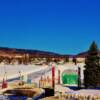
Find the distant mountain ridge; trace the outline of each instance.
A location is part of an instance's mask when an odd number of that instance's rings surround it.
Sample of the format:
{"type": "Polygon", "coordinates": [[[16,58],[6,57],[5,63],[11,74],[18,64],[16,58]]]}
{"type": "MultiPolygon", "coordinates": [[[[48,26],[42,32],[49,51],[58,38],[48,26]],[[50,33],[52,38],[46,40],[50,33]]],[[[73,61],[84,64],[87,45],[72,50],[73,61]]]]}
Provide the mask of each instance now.
{"type": "Polygon", "coordinates": [[[40,53],[44,54],[42,53],[54,55],[59,55],[59,54],[52,52],[44,51],[38,50],[26,49],[20,49],[12,48],[4,47],[0,47],[0,51],[10,52],[19,53],[27,53],[31,54],[36,53],[40,53]]]}
{"type": "MultiPolygon", "coordinates": [[[[79,58],[83,57],[86,57],[88,54],[88,52],[83,52],[78,54],[77,53],[76,57],[81,57],[79,58]]],[[[99,53],[100,55],[100,50],[99,53]]]]}
{"type": "Polygon", "coordinates": [[[22,56],[26,54],[28,54],[32,56],[36,56],[34,57],[38,56],[36,57],[41,57],[45,56],[43,57],[54,56],[60,56],[60,54],[51,52],[38,50],[24,49],[8,48],[9,47],[0,47],[0,56],[16,56],[14,55],[18,56],[16,55],[22,56]]]}
{"type": "Polygon", "coordinates": [[[76,55],[66,55],[68,54],[64,55],[57,53],[46,51],[37,50],[29,49],[20,49],[12,48],[4,47],[0,47],[0,56],[6,56],[4,57],[8,56],[12,57],[17,56],[22,56],[26,54],[28,54],[33,57],[60,57],[67,58],[65,57],[78,58],[76,57],[85,58],[86,57],[88,53],[87,52],[83,52],[76,55]]]}

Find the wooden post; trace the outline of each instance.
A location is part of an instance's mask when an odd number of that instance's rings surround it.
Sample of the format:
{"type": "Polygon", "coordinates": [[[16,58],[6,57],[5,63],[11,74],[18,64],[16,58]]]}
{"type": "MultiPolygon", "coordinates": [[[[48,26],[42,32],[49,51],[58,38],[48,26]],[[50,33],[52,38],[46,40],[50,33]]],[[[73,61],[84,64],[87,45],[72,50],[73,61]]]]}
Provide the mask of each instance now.
{"type": "Polygon", "coordinates": [[[53,65],[52,70],[52,86],[54,89],[55,85],[55,67],[53,65]]]}
{"type": "Polygon", "coordinates": [[[82,68],[78,67],[78,88],[81,88],[81,69],[82,68]]]}
{"type": "Polygon", "coordinates": [[[58,70],[58,84],[60,84],[60,70],[58,70]]]}

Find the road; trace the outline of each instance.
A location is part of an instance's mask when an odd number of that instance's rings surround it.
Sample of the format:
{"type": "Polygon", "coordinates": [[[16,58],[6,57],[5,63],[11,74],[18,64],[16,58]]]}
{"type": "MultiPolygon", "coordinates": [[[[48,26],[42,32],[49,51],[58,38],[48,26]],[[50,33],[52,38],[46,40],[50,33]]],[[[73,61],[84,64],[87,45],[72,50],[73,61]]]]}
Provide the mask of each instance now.
{"type": "Polygon", "coordinates": [[[20,73],[22,75],[28,75],[29,74],[30,79],[32,75],[32,79],[33,77],[34,79],[40,77],[41,75],[42,74],[49,71],[51,69],[47,66],[43,66],[29,65],[2,65],[4,66],[0,66],[0,82],[2,82],[3,78],[7,78],[7,80],[12,80],[17,78],[20,77],[20,73]],[[6,72],[6,76],[5,74],[6,72]]]}

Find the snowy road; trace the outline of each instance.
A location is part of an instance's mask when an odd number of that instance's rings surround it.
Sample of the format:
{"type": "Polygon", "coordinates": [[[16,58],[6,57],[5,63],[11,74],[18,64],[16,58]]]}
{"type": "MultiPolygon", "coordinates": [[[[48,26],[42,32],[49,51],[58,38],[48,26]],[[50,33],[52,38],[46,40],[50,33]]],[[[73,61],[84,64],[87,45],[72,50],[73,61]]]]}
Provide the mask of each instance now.
{"type": "Polygon", "coordinates": [[[0,66],[0,83],[4,77],[6,71],[6,75],[5,78],[6,76],[8,80],[11,79],[16,78],[20,76],[19,72],[21,72],[21,75],[26,75],[30,74],[30,77],[32,73],[32,78],[34,78],[34,79],[38,77],[42,74],[49,71],[50,69],[50,67],[46,66],[42,66],[28,65],[7,65],[3,66],[0,66]]]}

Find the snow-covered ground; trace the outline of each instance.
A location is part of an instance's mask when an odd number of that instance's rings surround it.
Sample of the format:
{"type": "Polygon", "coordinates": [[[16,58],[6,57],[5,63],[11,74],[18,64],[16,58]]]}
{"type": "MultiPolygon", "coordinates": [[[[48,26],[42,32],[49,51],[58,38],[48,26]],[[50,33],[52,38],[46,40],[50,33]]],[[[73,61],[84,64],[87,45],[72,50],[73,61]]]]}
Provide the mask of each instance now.
{"type": "Polygon", "coordinates": [[[4,77],[5,76],[5,78],[7,78],[7,79],[12,79],[12,78],[15,78],[20,76],[20,73],[21,73],[21,75],[27,75],[31,73],[37,72],[41,70],[45,70],[48,66],[36,66],[36,65],[2,65],[2,66],[0,66],[0,81],[2,81],[4,77]],[[6,75],[5,75],[5,72],[6,72],[6,75]],[[19,73],[19,72],[21,72],[19,73]]]}
{"type": "MultiPolygon", "coordinates": [[[[0,65],[0,83],[3,79],[6,71],[6,75],[7,79],[11,79],[16,78],[20,76],[20,73],[18,72],[21,72],[21,75],[27,76],[27,74],[29,78],[33,80],[31,81],[37,82],[35,83],[39,83],[39,81],[42,75],[46,77],[48,77],[46,76],[52,77],[52,73],[51,69],[52,71],[52,66],[51,66],[47,65],[38,66],[36,65],[0,65]]],[[[56,80],[58,77],[58,68],[61,72],[61,76],[62,74],[62,72],[67,69],[72,69],[77,70],[79,66],[80,67],[82,68],[82,80],[83,78],[83,65],[79,64],[81,65],[76,65],[76,66],[72,63],[68,63],[64,65],[56,65],[57,64],[53,65],[54,67],[55,66],[56,70],[55,75],[56,80]]]]}

